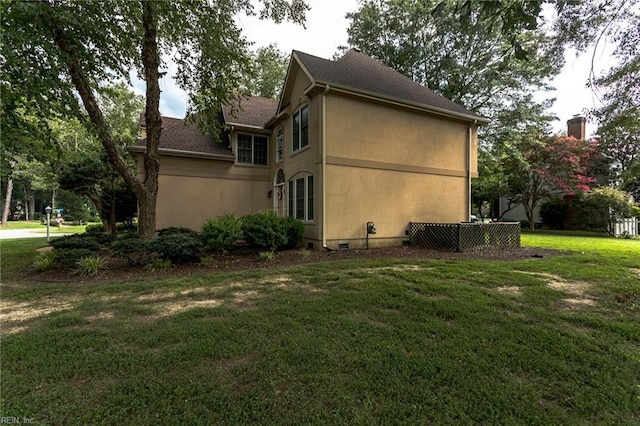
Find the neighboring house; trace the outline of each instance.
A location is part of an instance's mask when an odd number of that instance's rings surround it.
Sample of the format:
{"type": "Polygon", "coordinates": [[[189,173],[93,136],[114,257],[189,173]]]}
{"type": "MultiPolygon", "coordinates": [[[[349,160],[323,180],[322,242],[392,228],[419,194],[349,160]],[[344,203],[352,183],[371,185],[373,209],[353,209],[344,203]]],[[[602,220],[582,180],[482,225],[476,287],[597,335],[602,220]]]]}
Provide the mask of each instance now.
{"type": "MultiPolygon", "coordinates": [[[[206,220],[227,213],[244,214],[257,211],[270,210],[299,219],[305,224],[304,245],[309,248],[362,248],[365,244],[367,222],[374,222],[378,232],[370,237],[370,246],[402,245],[406,240],[409,222],[440,222],[453,223],[470,220],[470,179],[477,176],[477,127],[489,121],[439,95],[356,50],[350,50],[338,61],[326,60],[297,51],[293,51],[280,101],[256,97],[243,100],[234,108],[222,107],[220,118],[226,129],[219,144],[199,133],[194,125],[164,118],[159,151],[161,156],[157,210],[157,227],[182,226],[199,229],[206,220]]],[[[143,142],[131,149],[140,164],[143,142]]]]}

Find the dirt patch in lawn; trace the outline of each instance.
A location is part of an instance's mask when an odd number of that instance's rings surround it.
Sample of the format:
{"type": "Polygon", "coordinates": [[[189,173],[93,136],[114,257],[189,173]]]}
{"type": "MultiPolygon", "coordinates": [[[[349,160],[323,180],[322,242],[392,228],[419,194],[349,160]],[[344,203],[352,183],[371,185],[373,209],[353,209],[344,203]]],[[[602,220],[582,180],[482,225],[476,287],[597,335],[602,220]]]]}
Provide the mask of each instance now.
{"type": "MultiPolygon", "coordinates": [[[[352,259],[452,259],[504,261],[530,259],[534,260],[565,253],[556,250],[526,247],[514,250],[494,251],[479,251],[456,253],[431,250],[413,247],[390,247],[365,250],[321,251],[310,251],[292,250],[277,252],[273,259],[266,261],[260,257],[258,251],[246,249],[236,251],[224,256],[213,256],[206,265],[198,262],[174,265],[170,270],[150,272],[139,266],[131,266],[123,259],[112,258],[108,259],[107,269],[96,276],[79,278],[71,269],[62,267],[43,272],[27,271],[22,274],[22,278],[27,281],[48,282],[87,282],[111,280],[152,279],[167,276],[181,276],[206,272],[220,272],[259,269],[278,269],[292,266],[352,259]]],[[[403,265],[393,268],[400,270],[411,270],[412,266],[403,265]]],[[[286,279],[280,284],[285,284],[286,279]]]]}
{"type": "Polygon", "coordinates": [[[521,272],[523,273],[541,278],[546,281],[547,286],[553,289],[566,293],[574,297],[562,298],[562,302],[568,307],[591,306],[595,305],[595,300],[587,296],[587,293],[591,286],[589,283],[566,280],[556,275],[547,273],[521,272]]]}

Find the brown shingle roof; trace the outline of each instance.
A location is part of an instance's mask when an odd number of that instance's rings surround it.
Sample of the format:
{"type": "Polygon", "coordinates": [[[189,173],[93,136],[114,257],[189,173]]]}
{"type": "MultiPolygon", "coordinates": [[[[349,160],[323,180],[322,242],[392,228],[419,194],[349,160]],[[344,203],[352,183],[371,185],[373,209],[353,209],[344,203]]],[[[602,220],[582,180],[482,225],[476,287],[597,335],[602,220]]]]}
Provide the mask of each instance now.
{"type": "Polygon", "coordinates": [[[336,61],[327,60],[297,51],[293,51],[317,83],[331,84],[377,95],[388,99],[406,101],[427,107],[433,107],[455,113],[467,115],[487,121],[462,106],[440,95],[381,63],[354,49],[350,49],[343,57],[336,61]]]}
{"type": "Polygon", "coordinates": [[[265,124],[277,113],[278,101],[264,97],[255,96],[241,99],[236,104],[222,106],[225,122],[229,125],[234,124],[264,128],[265,124]]]}
{"type": "MultiPolygon", "coordinates": [[[[198,128],[197,124],[193,123],[186,119],[180,119],[169,117],[162,117],[162,131],[160,136],[159,147],[160,149],[181,151],[228,156],[234,155],[229,147],[229,140],[225,133],[221,134],[220,138],[220,142],[216,142],[212,136],[203,134],[198,128]]],[[[139,150],[146,146],[146,138],[134,144],[134,150],[139,150]]],[[[144,118],[141,118],[142,125],[144,118]]],[[[223,119],[220,115],[219,120],[223,119]]]]}

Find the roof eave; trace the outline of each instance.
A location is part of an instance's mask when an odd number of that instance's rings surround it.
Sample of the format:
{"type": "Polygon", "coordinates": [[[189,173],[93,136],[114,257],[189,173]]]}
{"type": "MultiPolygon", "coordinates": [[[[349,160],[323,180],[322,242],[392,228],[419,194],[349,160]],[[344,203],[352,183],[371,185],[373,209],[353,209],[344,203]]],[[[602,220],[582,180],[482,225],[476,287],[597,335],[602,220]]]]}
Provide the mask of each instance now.
{"type": "MultiPolygon", "coordinates": [[[[271,134],[271,130],[267,128],[267,125],[261,126],[250,125],[241,123],[235,123],[231,122],[226,124],[233,130],[236,131],[240,130],[252,132],[254,133],[271,134]]],[[[269,122],[272,120],[270,118],[269,122]]]]}
{"type": "Polygon", "coordinates": [[[331,90],[360,96],[366,98],[403,106],[450,118],[460,119],[480,124],[487,124],[492,120],[472,114],[466,114],[437,107],[411,101],[364,90],[361,90],[351,87],[324,81],[317,80],[314,84],[307,89],[306,93],[309,93],[315,87],[325,88],[328,86],[331,90]]]}
{"type": "MultiPolygon", "coordinates": [[[[223,154],[218,154],[181,150],[163,148],[159,148],[158,152],[161,155],[173,156],[178,157],[198,158],[205,159],[210,159],[235,162],[235,156],[232,154],[227,155],[223,154]]],[[[146,153],[146,147],[142,146],[131,146],[127,148],[129,152],[136,153],[146,153]]]]}

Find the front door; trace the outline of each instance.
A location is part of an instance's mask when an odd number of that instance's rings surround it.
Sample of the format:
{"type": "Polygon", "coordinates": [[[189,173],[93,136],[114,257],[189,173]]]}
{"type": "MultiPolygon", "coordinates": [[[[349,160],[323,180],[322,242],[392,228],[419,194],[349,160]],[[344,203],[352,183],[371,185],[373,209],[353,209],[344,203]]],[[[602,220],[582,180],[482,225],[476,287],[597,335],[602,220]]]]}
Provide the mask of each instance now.
{"type": "Polygon", "coordinates": [[[279,169],[276,173],[274,181],[273,197],[274,199],[273,207],[278,217],[287,217],[286,191],[285,178],[283,170],[279,169]]]}

